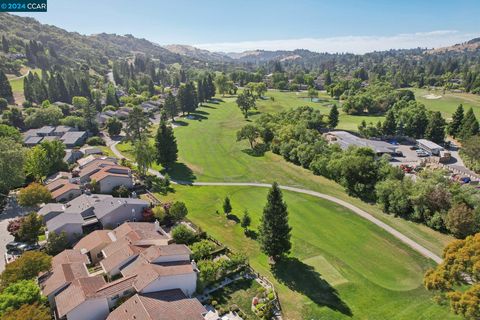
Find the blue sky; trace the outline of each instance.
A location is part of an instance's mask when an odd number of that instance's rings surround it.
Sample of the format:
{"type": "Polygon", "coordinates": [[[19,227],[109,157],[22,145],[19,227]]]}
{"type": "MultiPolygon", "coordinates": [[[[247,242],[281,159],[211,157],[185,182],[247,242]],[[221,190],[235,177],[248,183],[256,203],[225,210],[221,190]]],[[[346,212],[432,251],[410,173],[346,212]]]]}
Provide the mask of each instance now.
{"type": "Polygon", "coordinates": [[[104,32],[122,34],[132,34],[160,44],[190,44],[207,49],[221,51],[239,51],[257,49],[283,49],[304,48],[316,51],[343,52],[362,52],[392,48],[423,47],[435,47],[452,44],[480,36],[480,0],[382,0],[337,0],[331,1],[315,0],[244,0],[240,1],[224,0],[135,0],[48,0],[48,12],[23,14],[37,18],[41,22],[55,25],[68,30],[88,34],[104,32]]]}

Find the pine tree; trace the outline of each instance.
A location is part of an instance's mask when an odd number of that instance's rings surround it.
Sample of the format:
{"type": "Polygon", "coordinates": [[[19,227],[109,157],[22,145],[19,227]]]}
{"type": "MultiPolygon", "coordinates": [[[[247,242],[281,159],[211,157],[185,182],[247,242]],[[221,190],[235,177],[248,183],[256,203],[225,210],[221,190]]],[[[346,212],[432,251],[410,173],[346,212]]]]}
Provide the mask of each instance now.
{"type": "Polygon", "coordinates": [[[14,101],[12,89],[10,84],[5,74],[1,69],[0,71],[0,97],[6,99],[9,103],[13,103],[14,101]]]}
{"type": "Polygon", "coordinates": [[[213,98],[215,96],[216,92],[216,88],[214,83],[213,78],[211,74],[208,74],[207,79],[206,77],[207,87],[206,85],[207,89],[206,91],[207,93],[206,97],[208,101],[209,100],[213,98]]]}
{"type": "Polygon", "coordinates": [[[243,227],[246,233],[251,223],[251,218],[247,209],[245,209],[241,221],[241,222],[242,229],[243,227]]]}
{"type": "Polygon", "coordinates": [[[3,52],[8,53],[9,51],[9,43],[6,37],[4,36],[6,35],[2,35],[2,46],[3,52]]]}
{"type": "Polygon", "coordinates": [[[464,117],[464,111],[463,106],[461,103],[457,108],[455,112],[452,116],[452,122],[449,124],[448,129],[448,134],[454,137],[455,138],[460,132],[462,124],[464,117]]]}
{"type": "Polygon", "coordinates": [[[328,119],[328,127],[331,129],[335,128],[338,124],[339,120],[339,113],[336,105],[333,105],[333,106],[330,111],[328,119]]]}
{"type": "Polygon", "coordinates": [[[476,118],[472,108],[470,108],[465,115],[464,119],[463,119],[461,128],[459,136],[464,140],[468,139],[470,137],[479,133],[479,124],[476,118]]]}
{"type": "Polygon", "coordinates": [[[164,106],[164,108],[166,113],[168,117],[170,117],[174,122],[174,118],[177,114],[177,106],[175,98],[171,92],[170,91],[165,99],[164,106]]]}
{"type": "Polygon", "coordinates": [[[437,111],[437,112],[432,113],[425,131],[425,138],[437,143],[442,143],[444,142],[445,134],[445,129],[446,123],[442,116],[441,117],[441,113],[437,111]]]}
{"type": "Polygon", "coordinates": [[[201,78],[197,83],[197,87],[198,101],[200,104],[201,106],[205,99],[205,95],[204,97],[205,91],[203,85],[203,81],[201,78]]]}
{"type": "Polygon", "coordinates": [[[223,209],[224,213],[228,215],[229,214],[232,212],[232,208],[230,200],[228,196],[226,196],[223,203],[223,209]]]}
{"type": "MultiPolygon", "coordinates": [[[[54,74],[52,74],[48,81],[48,99],[53,102],[59,101],[59,93],[58,93],[56,77],[54,74]]],[[[42,101],[38,101],[39,103],[42,101]]]]}
{"type": "Polygon", "coordinates": [[[119,101],[117,96],[116,93],[114,85],[111,83],[109,83],[109,84],[106,91],[106,105],[111,105],[115,107],[118,107],[119,105],[119,101]]]}
{"type": "Polygon", "coordinates": [[[395,115],[393,111],[394,110],[389,110],[386,115],[386,118],[383,124],[382,130],[384,135],[387,136],[391,136],[395,135],[396,131],[396,122],[395,115]]]}
{"type": "Polygon", "coordinates": [[[178,152],[176,140],[174,135],[173,130],[170,126],[167,126],[166,122],[162,121],[159,126],[157,132],[155,140],[156,156],[156,162],[161,165],[168,170],[171,165],[176,162],[178,152]]]}
{"type": "Polygon", "coordinates": [[[188,95],[188,89],[186,85],[185,84],[181,84],[177,92],[176,101],[177,105],[177,109],[182,112],[182,113],[184,116],[187,111],[188,95]]]}
{"type": "Polygon", "coordinates": [[[283,200],[281,191],[277,183],[275,181],[267,196],[267,203],[263,211],[263,215],[261,219],[261,223],[259,235],[262,250],[266,255],[270,257],[275,261],[279,259],[284,255],[290,252],[291,247],[290,236],[291,229],[288,223],[288,216],[287,205],[283,200]]]}

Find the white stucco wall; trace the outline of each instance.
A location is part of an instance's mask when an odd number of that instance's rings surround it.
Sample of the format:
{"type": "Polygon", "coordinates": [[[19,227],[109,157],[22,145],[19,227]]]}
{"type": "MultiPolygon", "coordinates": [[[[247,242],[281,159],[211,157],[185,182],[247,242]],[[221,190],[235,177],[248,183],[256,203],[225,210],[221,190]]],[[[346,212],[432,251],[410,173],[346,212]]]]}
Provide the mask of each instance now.
{"type": "Polygon", "coordinates": [[[171,276],[164,276],[159,278],[146,287],[140,292],[147,293],[165,290],[176,289],[181,289],[185,295],[190,296],[194,293],[196,289],[197,275],[194,271],[193,273],[171,276]]]}
{"type": "Polygon", "coordinates": [[[67,320],[105,320],[109,313],[109,308],[108,303],[106,298],[87,300],[67,314],[67,320]]]}
{"type": "Polygon", "coordinates": [[[123,185],[127,187],[128,188],[132,188],[133,186],[133,182],[131,177],[127,176],[108,176],[99,181],[99,186],[101,194],[102,193],[111,193],[113,189],[114,188],[118,186],[123,185]]]}
{"type": "Polygon", "coordinates": [[[118,209],[99,219],[101,223],[104,227],[107,226],[111,226],[112,228],[116,228],[118,224],[121,224],[126,221],[138,221],[136,222],[142,221],[143,217],[142,214],[144,206],[137,205],[133,206],[129,205],[127,206],[122,206],[118,209]],[[134,213],[131,209],[135,209],[134,213]]]}

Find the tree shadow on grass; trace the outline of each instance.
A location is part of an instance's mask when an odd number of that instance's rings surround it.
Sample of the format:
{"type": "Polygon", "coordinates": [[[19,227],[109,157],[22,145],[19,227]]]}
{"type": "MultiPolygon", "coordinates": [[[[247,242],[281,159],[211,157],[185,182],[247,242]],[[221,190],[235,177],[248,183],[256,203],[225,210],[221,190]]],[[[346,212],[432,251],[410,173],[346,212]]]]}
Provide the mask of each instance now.
{"type": "Polygon", "coordinates": [[[171,179],[181,184],[191,184],[196,178],[196,177],[191,169],[183,163],[178,163],[178,162],[174,164],[173,164],[169,170],[166,172],[170,175],[171,179]]]}
{"type": "Polygon", "coordinates": [[[246,149],[240,150],[244,153],[250,156],[256,157],[260,157],[264,156],[264,155],[267,150],[268,149],[266,145],[262,143],[259,143],[261,144],[257,144],[253,149],[246,149]]]}
{"type": "Polygon", "coordinates": [[[209,112],[204,111],[200,110],[196,110],[194,111],[190,114],[199,115],[209,115],[209,112]]]}
{"type": "Polygon", "coordinates": [[[246,237],[247,237],[253,240],[257,240],[258,238],[258,234],[255,230],[247,229],[244,233],[246,237]]]}
{"type": "Polygon", "coordinates": [[[216,107],[209,105],[204,104],[200,106],[201,108],[216,109],[218,109],[216,107]]]}
{"type": "Polygon", "coordinates": [[[196,112],[192,112],[192,113],[189,114],[191,115],[187,115],[186,118],[190,120],[195,120],[199,121],[204,120],[209,118],[205,116],[196,112]]]}
{"type": "Polygon", "coordinates": [[[236,223],[240,223],[240,219],[235,214],[229,213],[231,214],[227,214],[226,217],[229,220],[231,220],[235,222],[236,223]]]}
{"type": "Polygon", "coordinates": [[[181,120],[175,120],[173,123],[174,125],[179,126],[187,126],[189,125],[188,122],[181,120]]]}
{"type": "Polygon", "coordinates": [[[318,272],[316,272],[314,268],[302,262],[296,258],[291,258],[289,257],[277,262],[272,268],[272,272],[277,280],[285,285],[292,290],[300,293],[306,296],[319,306],[325,306],[333,310],[338,311],[348,316],[353,316],[352,312],[346,303],[342,301],[336,289],[330,286],[328,282],[322,278],[318,272]]]}

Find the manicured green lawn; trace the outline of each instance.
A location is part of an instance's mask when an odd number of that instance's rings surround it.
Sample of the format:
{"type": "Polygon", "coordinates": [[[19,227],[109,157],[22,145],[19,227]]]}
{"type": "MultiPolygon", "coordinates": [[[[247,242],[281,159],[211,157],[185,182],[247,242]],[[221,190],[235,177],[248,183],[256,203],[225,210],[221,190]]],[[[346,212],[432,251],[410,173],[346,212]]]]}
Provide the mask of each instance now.
{"type": "Polygon", "coordinates": [[[448,308],[438,306],[431,300],[431,296],[422,286],[423,273],[433,263],[412,250],[378,227],[333,203],[306,195],[283,191],[284,199],[288,205],[293,244],[292,253],[288,260],[271,269],[264,254],[260,252],[258,242],[245,236],[241,226],[233,220],[228,220],[222,212],[222,201],[227,194],[231,200],[234,216],[240,218],[246,208],[252,217],[252,229],[256,231],[268,190],[264,188],[238,187],[219,187],[175,186],[175,191],[166,196],[158,195],[161,200],[180,200],[185,202],[189,210],[188,217],[204,230],[234,250],[246,252],[252,266],[273,281],[278,291],[286,319],[447,319],[456,319],[448,313],[448,308]]]}
{"type": "MultiPolygon", "coordinates": [[[[383,221],[393,226],[399,231],[436,253],[440,255],[445,245],[453,239],[449,236],[438,233],[425,226],[384,214],[377,206],[373,206],[346,195],[343,187],[332,181],[319,176],[313,175],[310,171],[285,161],[282,157],[269,152],[262,156],[252,156],[248,154],[249,147],[246,141],[236,142],[236,131],[248,122],[243,117],[235,103],[235,97],[225,97],[222,102],[216,104],[212,103],[200,107],[196,113],[197,120],[182,119],[183,126],[175,128],[175,134],[179,147],[179,161],[169,173],[171,177],[182,180],[194,181],[231,182],[254,182],[271,183],[276,180],[280,184],[298,187],[302,187],[332,195],[350,202],[372,214],[383,221]]],[[[259,112],[266,112],[274,110],[282,110],[288,108],[278,103],[283,95],[286,101],[297,99],[294,93],[267,92],[275,97],[275,101],[263,101],[259,103],[259,112]]],[[[126,156],[131,157],[131,146],[125,143],[118,145],[118,149],[123,152],[126,156]]],[[[155,170],[161,169],[159,165],[154,165],[155,170]]],[[[316,103],[312,103],[320,108],[325,108],[316,103]]],[[[251,116],[252,120],[259,114],[251,116]]]]}
{"type": "MultiPolygon", "coordinates": [[[[17,78],[13,80],[10,80],[10,84],[14,93],[17,92],[23,93],[24,82],[24,78],[23,77],[21,78],[17,78]]],[[[31,71],[40,75],[41,73],[41,69],[35,68],[37,69],[31,69],[30,73],[31,71]]]]}
{"type": "Polygon", "coordinates": [[[467,93],[455,93],[447,92],[443,94],[442,90],[433,91],[429,91],[425,89],[410,89],[415,92],[416,100],[424,104],[428,109],[436,111],[441,111],[443,116],[449,120],[459,104],[463,104],[464,110],[467,111],[471,107],[472,107],[477,118],[480,118],[480,95],[476,95],[467,93]],[[438,99],[428,99],[424,97],[430,94],[438,96],[442,97],[438,99]]]}

